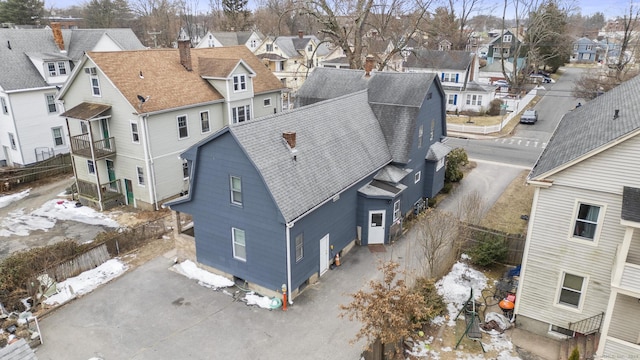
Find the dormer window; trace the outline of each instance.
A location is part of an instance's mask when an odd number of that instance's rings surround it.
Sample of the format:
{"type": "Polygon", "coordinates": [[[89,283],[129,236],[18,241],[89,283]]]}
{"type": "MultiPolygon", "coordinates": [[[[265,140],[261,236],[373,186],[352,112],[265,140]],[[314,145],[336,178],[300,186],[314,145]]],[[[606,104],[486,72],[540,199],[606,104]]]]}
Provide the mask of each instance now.
{"type": "Polygon", "coordinates": [[[307,50],[308,52],[312,52],[313,50],[313,45],[309,44],[311,45],[308,45],[307,50]]]}
{"type": "Polygon", "coordinates": [[[58,67],[58,71],[59,75],[66,75],[67,73],[66,66],[66,62],[65,62],[62,61],[57,63],[58,67]]]}
{"type": "Polygon", "coordinates": [[[236,75],[233,77],[233,81],[234,91],[236,92],[245,91],[246,89],[246,75],[236,75]]]}
{"type": "Polygon", "coordinates": [[[503,42],[507,42],[508,43],[512,42],[512,35],[504,35],[503,38],[503,42]]]}
{"type": "Polygon", "coordinates": [[[47,65],[49,73],[49,76],[57,76],[56,64],[52,62],[48,62],[47,65]]]}
{"type": "Polygon", "coordinates": [[[270,52],[273,51],[273,44],[266,44],[266,51],[270,52]]]}

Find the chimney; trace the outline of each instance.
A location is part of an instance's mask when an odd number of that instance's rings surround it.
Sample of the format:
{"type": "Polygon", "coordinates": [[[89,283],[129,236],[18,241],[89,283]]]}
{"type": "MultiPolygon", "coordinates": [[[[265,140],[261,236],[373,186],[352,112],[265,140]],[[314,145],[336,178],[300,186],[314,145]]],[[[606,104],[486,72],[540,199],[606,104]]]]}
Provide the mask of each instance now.
{"type": "Polygon", "coordinates": [[[50,24],[53,34],[54,40],[57,45],[61,51],[65,51],[65,49],[63,37],[61,29],[61,24],[57,22],[50,23],[50,24]]]}
{"type": "Polygon", "coordinates": [[[283,135],[283,137],[291,149],[294,149],[296,145],[296,133],[294,132],[284,132],[283,135]]]}
{"type": "Polygon", "coordinates": [[[620,116],[619,115],[620,110],[618,109],[617,108],[614,112],[614,117],[612,118],[616,119],[620,116]]]}
{"type": "Polygon", "coordinates": [[[365,77],[369,77],[370,76],[372,71],[373,71],[374,65],[374,57],[371,55],[367,55],[365,61],[365,67],[364,65],[365,72],[365,77]]]}
{"type": "Polygon", "coordinates": [[[302,30],[298,30],[298,35],[299,39],[303,39],[304,32],[302,30]]]}
{"type": "Polygon", "coordinates": [[[187,40],[178,40],[178,47],[180,58],[180,63],[184,66],[186,70],[191,71],[192,71],[192,63],[191,56],[190,52],[191,42],[188,38],[187,40]]]}

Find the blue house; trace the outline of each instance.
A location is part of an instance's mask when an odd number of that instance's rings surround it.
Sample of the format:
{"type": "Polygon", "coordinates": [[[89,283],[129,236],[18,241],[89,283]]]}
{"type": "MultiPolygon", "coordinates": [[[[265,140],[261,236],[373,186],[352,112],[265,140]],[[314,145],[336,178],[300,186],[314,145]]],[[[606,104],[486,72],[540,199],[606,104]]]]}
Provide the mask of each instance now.
{"type": "Polygon", "coordinates": [[[229,277],[246,281],[247,286],[265,295],[273,295],[286,284],[292,299],[306,284],[314,282],[326,272],[337,254],[342,255],[355,245],[387,244],[394,232],[401,230],[403,217],[424,206],[425,199],[435,195],[444,185],[444,161],[450,149],[439,141],[446,135],[444,92],[435,74],[377,73],[341,69],[317,68],[298,92],[298,107],[293,110],[226,127],[181,154],[187,162],[192,185],[188,194],[167,204],[178,215],[185,213],[192,215],[196,262],[229,277]]]}
{"type": "Polygon", "coordinates": [[[599,61],[598,46],[598,42],[585,37],[582,37],[573,42],[573,52],[570,60],[573,62],[593,63],[599,61]]]}

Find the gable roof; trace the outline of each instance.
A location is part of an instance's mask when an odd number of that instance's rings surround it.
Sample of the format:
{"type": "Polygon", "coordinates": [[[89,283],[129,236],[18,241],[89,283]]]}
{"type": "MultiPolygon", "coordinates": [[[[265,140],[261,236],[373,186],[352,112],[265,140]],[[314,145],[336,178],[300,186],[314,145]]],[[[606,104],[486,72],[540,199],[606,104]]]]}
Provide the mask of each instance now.
{"type": "Polygon", "coordinates": [[[365,177],[377,171],[392,160],[388,148],[384,145],[384,138],[379,124],[368,103],[366,90],[271,116],[229,127],[229,131],[236,139],[262,176],[268,189],[286,221],[290,222],[303,215],[317,205],[331,198],[365,177]],[[283,132],[296,132],[295,161],[291,151],[283,139],[283,132]],[[349,121],[335,121],[335,119],[349,119],[349,121]]]}
{"type": "Polygon", "coordinates": [[[222,72],[227,71],[230,64],[237,65],[241,60],[257,74],[253,79],[254,94],[281,90],[284,86],[261,62],[250,50],[243,45],[229,47],[190,49],[192,61],[192,71],[188,71],[180,64],[179,49],[154,49],[135,51],[103,52],[91,52],[87,55],[123,95],[136,110],[146,113],[223,100],[223,96],[206,80],[201,77],[201,70],[214,68],[217,73],[218,71],[209,59],[221,59],[222,72]],[[138,107],[138,95],[151,97],[145,102],[142,111],[138,107]],[[202,58],[204,67],[200,69],[202,58]],[[142,71],[143,78],[139,77],[142,71]]]}
{"type": "Polygon", "coordinates": [[[318,49],[314,49],[317,56],[324,56],[330,53],[330,49],[326,43],[322,43],[316,36],[312,35],[308,35],[301,38],[298,36],[279,36],[273,41],[279,48],[288,58],[292,58],[302,56],[297,50],[304,50],[307,44],[312,40],[316,45],[318,49]]]}
{"type": "Polygon", "coordinates": [[[369,103],[377,118],[394,161],[400,163],[408,163],[418,114],[431,86],[435,81],[438,88],[442,91],[439,81],[434,73],[409,73],[375,72],[368,78],[363,70],[324,68],[316,68],[298,91],[296,98],[296,107],[308,105],[320,101],[367,89],[369,103]]]}
{"type": "Polygon", "coordinates": [[[253,31],[242,31],[238,32],[210,32],[223,46],[230,46],[243,45],[246,43],[253,33],[253,31]]]}
{"type": "Polygon", "coordinates": [[[7,29],[1,28],[0,33],[0,59],[2,59],[3,71],[0,71],[0,86],[6,91],[10,90],[29,89],[49,86],[29,58],[29,57],[47,60],[69,60],[78,61],[85,51],[93,50],[98,41],[104,34],[108,34],[124,49],[140,49],[144,47],[130,29],[63,29],[62,32],[65,45],[66,53],[61,52],[54,40],[52,30],[48,28],[40,29],[7,29]]]}
{"type": "Polygon", "coordinates": [[[640,77],[636,76],[604,94],[565,114],[529,175],[529,179],[535,180],[544,178],[566,167],[572,163],[581,160],[610,147],[617,141],[640,132],[640,104],[637,100],[640,96],[640,77]],[[614,118],[615,110],[619,110],[619,116],[614,118]]]}
{"type": "Polygon", "coordinates": [[[413,52],[408,56],[403,65],[405,67],[415,68],[438,69],[465,70],[469,67],[475,57],[474,53],[460,50],[441,51],[424,49],[420,49],[414,53],[413,52]]]}

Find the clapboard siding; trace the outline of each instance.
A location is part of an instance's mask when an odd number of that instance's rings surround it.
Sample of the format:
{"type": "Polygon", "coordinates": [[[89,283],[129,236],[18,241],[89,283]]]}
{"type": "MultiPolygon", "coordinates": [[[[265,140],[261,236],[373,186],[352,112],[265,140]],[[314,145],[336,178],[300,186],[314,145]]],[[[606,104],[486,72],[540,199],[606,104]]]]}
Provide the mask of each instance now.
{"type": "Polygon", "coordinates": [[[638,354],[640,354],[640,346],[632,344],[627,344],[607,338],[604,348],[603,358],[610,358],[612,359],[624,357],[631,359],[632,358],[637,358],[638,354]]]}
{"type": "Polygon", "coordinates": [[[615,338],[628,342],[637,343],[640,335],[640,304],[637,298],[621,294],[618,294],[616,298],[608,335],[615,338]]]}
{"type": "Polygon", "coordinates": [[[617,245],[622,242],[625,229],[619,224],[620,218],[621,195],[578,189],[554,184],[549,189],[540,189],[535,207],[535,219],[529,230],[529,246],[528,255],[519,303],[519,314],[567,328],[569,322],[575,322],[605,311],[607,307],[610,292],[611,270],[617,245]],[[569,240],[576,200],[585,200],[606,206],[602,228],[597,246],[569,240]],[[582,312],[568,310],[564,307],[556,307],[558,286],[563,271],[588,277],[588,282],[582,312]]]}
{"type": "Polygon", "coordinates": [[[620,282],[620,287],[632,291],[636,293],[640,293],[640,266],[631,264],[626,264],[623,270],[620,282]]]}

